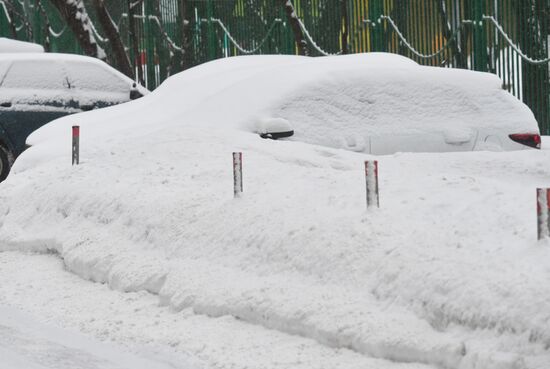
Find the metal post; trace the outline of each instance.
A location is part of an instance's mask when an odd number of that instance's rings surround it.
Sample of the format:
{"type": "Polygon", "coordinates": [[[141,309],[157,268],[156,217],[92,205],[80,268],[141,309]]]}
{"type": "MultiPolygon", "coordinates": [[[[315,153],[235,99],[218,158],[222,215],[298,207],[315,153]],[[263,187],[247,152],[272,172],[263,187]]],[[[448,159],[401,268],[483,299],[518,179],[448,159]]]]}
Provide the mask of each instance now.
{"type": "Polygon", "coordinates": [[[485,30],[486,23],[483,20],[483,15],[485,11],[485,3],[482,1],[475,1],[474,4],[474,16],[473,35],[474,51],[473,58],[474,70],[478,71],[482,71],[486,72],[488,70],[487,65],[488,58],[487,47],[487,36],[485,30]]]}
{"type": "Polygon", "coordinates": [[[537,230],[538,240],[550,237],[550,219],[549,215],[550,203],[550,189],[543,189],[537,188],[537,230]]]}
{"type": "Polygon", "coordinates": [[[242,152],[233,152],[233,164],[234,186],[234,198],[240,197],[243,191],[243,187],[242,164],[242,152]]]}
{"type": "Polygon", "coordinates": [[[216,56],[216,48],[215,41],[214,26],[212,22],[213,14],[213,7],[212,0],[207,0],[207,44],[208,56],[208,60],[213,60],[216,56]]]}
{"type": "Polygon", "coordinates": [[[376,0],[368,2],[368,12],[370,20],[374,22],[370,32],[371,38],[371,48],[369,51],[379,52],[384,51],[384,24],[380,17],[383,13],[383,7],[382,0],[376,0]]]}
{"type": "Polygon", "coordinates": [[[79,145],[80,127],[78,126],[73,126],[72,129],[72,165],[78,165],[79,163],[79,145]]]}
{"type": "Polygon", "coordinates": [[[378,172],[378,161],[365,161],[366,188],[366,195],[367,209],[375,206],[379,208],[379,195],[378,172]]]}

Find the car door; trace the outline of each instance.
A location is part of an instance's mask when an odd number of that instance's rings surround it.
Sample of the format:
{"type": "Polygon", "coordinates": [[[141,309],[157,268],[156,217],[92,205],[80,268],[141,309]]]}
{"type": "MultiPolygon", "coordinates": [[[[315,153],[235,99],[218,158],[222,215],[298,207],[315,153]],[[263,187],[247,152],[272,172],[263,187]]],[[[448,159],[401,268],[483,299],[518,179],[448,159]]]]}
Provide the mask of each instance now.
{"type": "Polygon", "coordinates": [[[36,60],[16,60],[12,62],[1,82],[0,89],[0,124],[12,145],[13,154],[17,157],[25,148],[26,138],[34,131],[52,120],[77,111],[75,102],[71,94],[62,62],[53,59],[49,60],[44,59],[36,60]]]}
{"type": "Polygon", "coordinates": [[[468,128],[449,128],[442,130],[429,132],[425,131],[421,131],[405,133],[391,134],[380,136],[373,136],[370,138],[371,146],[371,153],[377,155],[391,154],[397,152],[447,152],[470,151],[474,149],[477,139],[478,133],[476,130],[468,128]]]}

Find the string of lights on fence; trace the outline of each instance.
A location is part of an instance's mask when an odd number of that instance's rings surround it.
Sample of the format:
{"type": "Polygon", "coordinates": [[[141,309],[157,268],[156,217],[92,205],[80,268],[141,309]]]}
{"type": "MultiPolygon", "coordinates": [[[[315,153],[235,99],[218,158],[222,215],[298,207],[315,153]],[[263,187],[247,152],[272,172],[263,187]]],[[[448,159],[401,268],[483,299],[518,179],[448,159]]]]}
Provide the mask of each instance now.
{"type": "MultiPolygon", "coordinates": [[[[442,48],[431,54],[424,54],[415,49],[409,42],[402,33],[391,17],[383,15],[378,19],[378,24],[383,20],[387,21],[394,30],[404,45],[416,56],[423,59],[430,59],[438,56],[444,52],[450,44],[451,44],[462,29],[462,25],[457,28],[450,37],[442,48]]],[[[376,22],[373,22],[369,20],[364,20],[364,22],[376,26],[376,22]]]]}
{"type": "MultiPolygon", "coordinates": [[[[363,24],[375,27],[383,21],[387,22],[395,32],[403,45],[413,54],[417,57],[424,59],[430,59],[438,56],[444,52],[449,46],[455,40],[466,24],[476,26],[479,22],[468,20],[463,20],[458,28],[453,32],[451,36],[439,50],[429,54],[425,54],[414,48],[401,31],[393,19],[389,16],[385,15],[381,15],[376,22],[368,19],[363,20],[363,24]]],[[[228,28],[220,18],[210,18],[210,22],[217,23],[233,45],[243,54],[253,54],[259,51],[263,45],[267,42],[277,24],[286,24],[279,18],[274,19],[265,35],[257,46],[252,49],[247,49],[241,45],[231,33],[228,28]]],[[[506,32],[502,26],[494,16],[483,15],[482,20],[493,25],[513,50],[525,61],[531,64],[538,65],[550,63],[550,57],[545,59],[534,59],[525,54],[506,32]]],[[[298,18],[299,24],[309,44],[320,54],[324,56],[338,55],[342,54],[342,50],[335,53],[331,53],[325,50],[316,42],[303,22],[298,18]]],[[[148,18],[154,21],[159,28],[164,39],[173,49],[181,52],[182,48],[175,43],[166,32],[163,32],[163,28],[157,16],[149,16],[148,18]]],[[[107,38],[101,35],[91,22],[91,27],[92,31],[99,42],[104,43],[108,42],[107,38]]],[[[65,25],[58,33],[49,26],[49,32],[51,36],[58,38],[62,36],[68,27],[65,25]]],[[[9,17],[4,1],[0,0],[0,3],[9,17]]],[[[18,31],[24,27],[24,22],[19,27],[15,27],[18,31]]],[[[208,19],[201,19],[202,22],[208,22],[208,19]]],[[[8,17],[8,21],[13,21],[8,17]]]]}
{"type": "Polygon", "coordinates": [[[315,50],[324,56],[329,56],[338,55],[342,54],[342,50],[336,53],[330,53],[324,50],[316,43],[303,23],[299,18],[297,18],[300,26],[305,35],[309,42],[314,48],[315,50]]]}
{"type": "Polygon", "coordinates": [[[246,54],[253,54],[257,52],[265,43],[269,38],[273,30],[277,24],[283,24],[282,20],[278,18],[274,19],[271,25],[266,34],[260,42],[258,46],[253,49],[248,50],[241,46],[231,34],[225,25],[220,19],[214,18],[210,18],[210,21],[218,24],[227,36],[231,42],[241,53],[246,54]]]}
{"type": "Polygon", "coordinates": [[[508,43],[518,54],[521,58],[529,63],[534,64],[545,64],[550,62],[550,57],[545,59],[533,59],[524,54],[520,48],[516,45],[505,31],[498,21],[492,16],[488,16],[484,15],[482,19],[491,22],[508,43]]]}
{"type": "Polygon", "coordinates": [[[56,33],[50,25],[49,30],[50,35],[54,37],[54,38],[58,38],[62,36],[62,35],[65,31],[67,29],[67,25],[65,24],[61,31],[57,32],[56,33]]]}

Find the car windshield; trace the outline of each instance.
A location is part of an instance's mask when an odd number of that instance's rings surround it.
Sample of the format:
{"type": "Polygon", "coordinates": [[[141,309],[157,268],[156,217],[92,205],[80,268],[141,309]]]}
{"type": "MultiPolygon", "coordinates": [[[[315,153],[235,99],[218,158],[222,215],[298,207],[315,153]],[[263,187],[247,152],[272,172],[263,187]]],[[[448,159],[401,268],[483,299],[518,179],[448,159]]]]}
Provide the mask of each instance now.
{"type": "MultiPolygon", "coordinates": [[[[47,62],[43,60],[22,60],[20,61],[14,61],[11,65],[8,72],[3,79],[1,86],[6,88],[37,89],[63,89],[66,81],[66,77],[62,63],[51,61],[47,62]]],[[[0,74],[2,74],[2,66],[0,63],[0,74]]]]}

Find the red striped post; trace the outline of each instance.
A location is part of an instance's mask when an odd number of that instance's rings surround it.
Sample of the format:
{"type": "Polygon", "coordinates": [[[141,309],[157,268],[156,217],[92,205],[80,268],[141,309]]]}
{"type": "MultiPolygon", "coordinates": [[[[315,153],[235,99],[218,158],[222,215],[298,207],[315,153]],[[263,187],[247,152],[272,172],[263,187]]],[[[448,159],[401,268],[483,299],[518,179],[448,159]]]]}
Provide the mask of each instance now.
{"type": "Polygon", "coordinates": [[[73,126],[72,129],[72,165],[78,165],[79,163],[79,145],[80,127],[78,126],[73,126]]]}
{"type": "Polygon", "coordinates": [[[379,195],[378,172],[378,161],[365,161],[366,188],[366,194],[367,208],[374,207],[374,206],[379,207],[379,195]]]}
{"type": "Polygon", "coordinates": [[[550,237],[550,220],[549,216],[550,210],[550,188],[543,189],[537,188],[537,228],[538,240],[550,237]]]}
{"type": "Polygon", "coordinates": [[[234,185],[234,197],[240,197],[243,191],[243,187],[242,164],[242,152],[233,152],[233,163],[234,185]]]}

